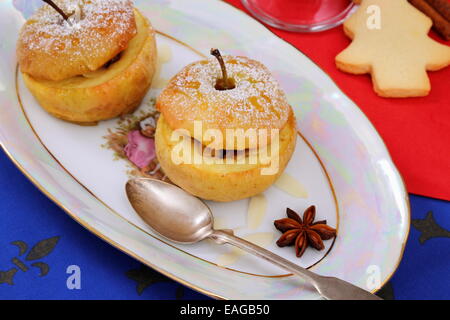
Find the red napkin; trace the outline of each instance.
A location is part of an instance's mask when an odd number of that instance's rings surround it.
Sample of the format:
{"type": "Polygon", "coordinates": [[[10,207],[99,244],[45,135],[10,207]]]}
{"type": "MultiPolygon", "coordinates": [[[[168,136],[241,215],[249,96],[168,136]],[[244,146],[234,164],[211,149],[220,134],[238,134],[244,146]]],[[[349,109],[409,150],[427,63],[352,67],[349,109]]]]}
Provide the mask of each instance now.
{"type": "MultiPolygon", "coordinates": [[[[378,97],[373,91],[370,76],[366,75],[352,75],[341,72],[336,68],[334,59],[337,54],[349,45],[350,41],[344,34],[341,26],[330,30],[313,34],[294,33],[283,31],[269,27],[274,33],[295,46],[322,68],[336,83],[344,93],[352,99],[362,110],[374,125],[385,142],[396,165],[404,178],[408,191],[412,193],[446,200],[450,200],[450,66],[439,71],[428,73],[431,81],[432,90],[428,97],[399,99],[385,98],[378,97]]],[[[227,2],[248,13],[239,0],[226,0],[227,2]]],[[[449,46],[450,42],[443,41],[431,31],[430,35],[436,40],[449,46]]]]}

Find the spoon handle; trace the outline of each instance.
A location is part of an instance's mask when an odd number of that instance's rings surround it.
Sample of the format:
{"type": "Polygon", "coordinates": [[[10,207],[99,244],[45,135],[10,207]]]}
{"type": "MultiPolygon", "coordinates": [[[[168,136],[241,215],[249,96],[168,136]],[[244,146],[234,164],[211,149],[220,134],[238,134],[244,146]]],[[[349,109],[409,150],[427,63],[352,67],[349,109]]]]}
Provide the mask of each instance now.
{"type": "Polygon", "coordinates": [[[324,298],[332,300],[382,300],[379,297],[371,293],[345,281],[332,277],[326,277],[318,275],[287,260],[265,249],[227,232],[219,230],[214,230],[212,234],[208,236],[216,242],[221,244],[228,243],[259,257],[264,259],[302,278],[312,284],[324,298]]]}

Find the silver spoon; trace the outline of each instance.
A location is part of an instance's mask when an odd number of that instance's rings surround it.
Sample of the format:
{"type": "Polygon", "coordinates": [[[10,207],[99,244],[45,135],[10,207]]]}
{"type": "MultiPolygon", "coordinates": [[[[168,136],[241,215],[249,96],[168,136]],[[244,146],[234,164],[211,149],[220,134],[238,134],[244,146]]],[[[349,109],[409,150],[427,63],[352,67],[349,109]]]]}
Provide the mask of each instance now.
{"type": "Polygon", "coordinates": [[[185,244],[192,244],[208,238],[219,244],[230,244],[266,260],[300,277],[313,285],[324,298],[336,300],[381,300],[381,298],[345,281],[332,277],[326,277],[318,275],[291,262],[263,248],[235,236],[230,232],[213,229],[213,216],[208,206],[199,199],[193,196],[176,186],[157,180],[140,178],[128,181],[126,188],[128,199],[135,210],[151,228],[162,236],[174,242],[185,244]]]}

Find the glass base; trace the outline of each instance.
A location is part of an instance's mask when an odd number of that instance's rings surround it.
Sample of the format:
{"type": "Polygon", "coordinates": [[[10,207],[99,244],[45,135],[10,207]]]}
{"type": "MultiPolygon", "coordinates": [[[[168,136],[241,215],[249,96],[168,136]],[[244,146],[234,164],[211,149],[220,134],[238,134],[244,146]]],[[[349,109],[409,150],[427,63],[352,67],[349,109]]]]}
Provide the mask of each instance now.
{"type": "Polygon", "coordinates": [[[273,27],[285,30],[297,32],[316,32],[329,29],[339,25],[355,10],[355,4],[349,0],[241,0],[244,6],[259,20],[273,27]]]}

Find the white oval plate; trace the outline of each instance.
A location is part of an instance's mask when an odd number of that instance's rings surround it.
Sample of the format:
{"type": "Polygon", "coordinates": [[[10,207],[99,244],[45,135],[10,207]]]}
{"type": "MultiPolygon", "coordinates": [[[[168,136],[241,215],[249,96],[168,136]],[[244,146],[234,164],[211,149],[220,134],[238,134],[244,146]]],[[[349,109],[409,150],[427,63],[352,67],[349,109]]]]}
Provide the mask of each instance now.
{"type": "MultiPolygon", "coordinates": [[[[296,151],[282,179],[261,196],[232,203],[210,203],[218,227],[234,229],[236,233],[322,275],[336,276],[371,291],[376,291],[392,276],[400,261],[408,234],[410,221],[408,199],[402,180],[376,130],[353,102],[341,92],[327,75],[299,51],[273,34],[257,22],[224,2],[207,0],[155,0],[151,1],[136,1],[136,6],[150,19],[157,30],[160,70],[149,93],[138,113],[147,111],[167,80],[188,63],[200,59],[213,47],[219,47],[224,53],[249,56],[266,64],[284,88],[297,116],[299,135],[296,151]],[[339,228],[336,241],[325,241],[326,249],[319,252],[310,248],[301,259],[296,259],[293,248],[279,248],[274,244],[280,234],[273,226],[273,220],[284,217],[287,206],[301,213],[311,204],[317,205],[317,220],[327,219],[329,225],[339,228]]],[[[2,146],[15,163],[37,187],[86,228],[116,247],[173,279],[213,297],[231,299],[310,299],[319,298],[316,292],[302,281],[265,262],[234,249],[207,242],[189,246],[175,245],[154,234],[133,211],[126,198],[124,188],[130,164],[123,160],[113,161],[113,152],[102,146],[109,129],[115,130],[120,126],[117,120],[106,121],[94,127],[81,127],[55,119],[42,110],[25,87],[16,68],[15,45],[20,27],[41,1],[9,1],[0,2],[0,103],[1,107],[0,138],[2,146]]]]}

